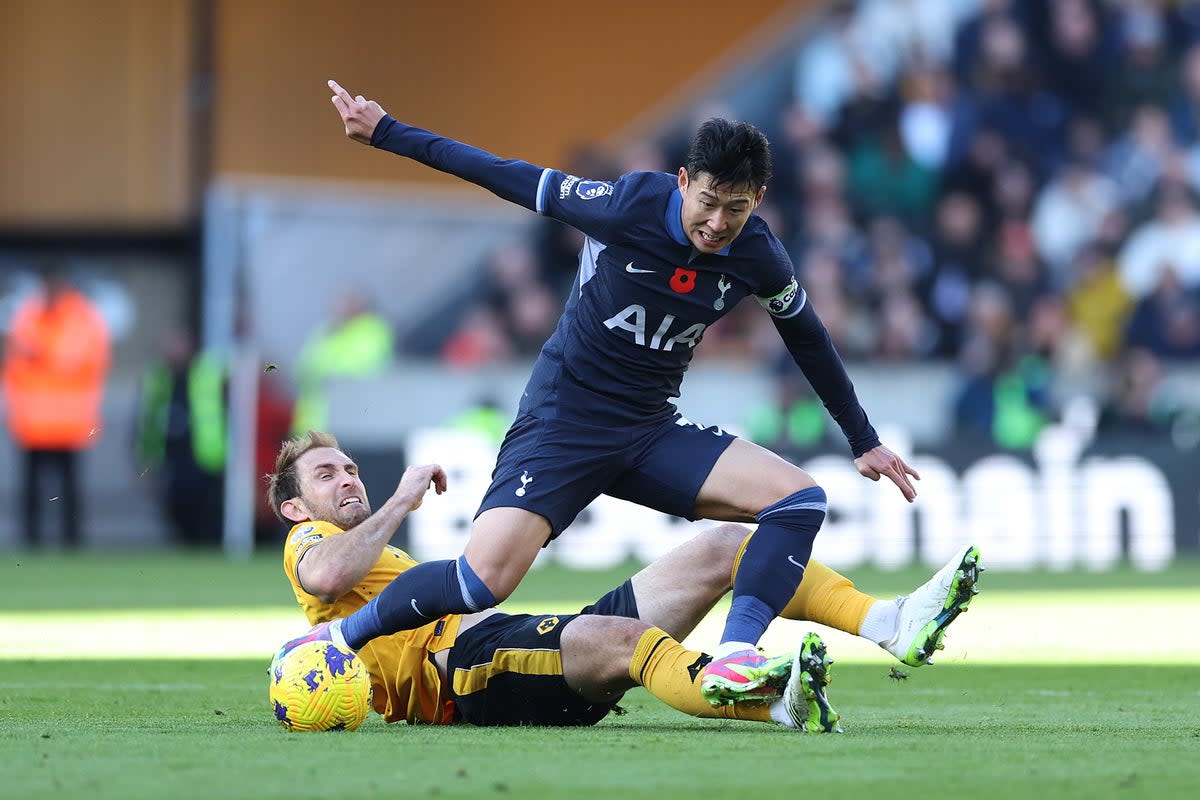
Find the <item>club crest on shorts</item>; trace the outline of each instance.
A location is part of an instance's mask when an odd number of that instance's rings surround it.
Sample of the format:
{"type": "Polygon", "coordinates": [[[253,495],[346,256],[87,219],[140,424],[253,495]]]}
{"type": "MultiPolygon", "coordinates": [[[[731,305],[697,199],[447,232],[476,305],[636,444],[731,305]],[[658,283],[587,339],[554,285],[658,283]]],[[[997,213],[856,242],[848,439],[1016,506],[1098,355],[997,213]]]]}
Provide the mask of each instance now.
{"type": "Polygon", "coordinates": [[[539,635],[543,635],[552,630],[558,625],[560,619],[556,616],[550,616],[541,620],[536,627],[536,629],[539,635]]]}
{"type": "Polygon", "coordinates": [[[526,469],[519,478],[522,485],[515,490],[515,495],[519,497],[525,496],[527,491],[526,486],[534,480],[533,476],[530,476],[526,469]]]}

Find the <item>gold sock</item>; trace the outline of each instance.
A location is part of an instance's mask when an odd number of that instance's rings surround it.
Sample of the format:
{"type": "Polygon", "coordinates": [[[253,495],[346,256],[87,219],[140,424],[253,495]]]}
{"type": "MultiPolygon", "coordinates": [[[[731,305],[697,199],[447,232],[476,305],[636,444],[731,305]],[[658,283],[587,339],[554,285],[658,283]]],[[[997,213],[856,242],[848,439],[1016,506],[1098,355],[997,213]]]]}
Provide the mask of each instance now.
{"type": "MultiPolygon", "coordinates": [[[[810,559],[806,568],[801,582],[792,598],[780,614],[785,619],[808,620],[857,635],[870,607],[877,599],[856,589],[853,582],[815,559],[810,559]]],[[[735,579],[741,560],[752,534],[743,541],[734,558],[731,580],[735,579]]]]}
{"type": "Polygon", "coordinates": [[[630,677],[649,691],[659,700],[684,713],[697,717],[738,719],[771,722],[769,703],[742,703],[717,707],[711,706],[701,695],[699,684],[700,674],[710,659],[701,652],[687,649],[660,628],[651,627],[641,637],[635,647],[629,668],[630,677]]]}

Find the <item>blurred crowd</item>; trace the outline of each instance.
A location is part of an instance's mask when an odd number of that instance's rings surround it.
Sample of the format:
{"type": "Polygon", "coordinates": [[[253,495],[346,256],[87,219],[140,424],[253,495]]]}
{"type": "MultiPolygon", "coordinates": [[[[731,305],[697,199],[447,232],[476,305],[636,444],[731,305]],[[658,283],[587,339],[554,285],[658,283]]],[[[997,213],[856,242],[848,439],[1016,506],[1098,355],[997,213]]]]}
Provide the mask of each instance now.
{"type": "MultiPolygon", "coordinates": [[[[1101,425],[1134,430],[1164,430],[1181,413],[1183,398],[1172,397],[1162,379],[1173,362],[1200,358],[1200,2],[1146,0],[860,0],[833,4],[796,49],[790,103],[749,117],[772,139],[776,170],[760,213],[786,244],[809,296],[846,360],[902,364],[934,359],[958,363],[963,377],[954,412],[959,430],[1004,446],[1025,447],[1070,396],[1094,398],[1101,425]]],[[[529,241],[504,246],[490,258],[488,287],[441,349],[444,362],[465,366],[533,355],[552,330],[575,271],[581,235],[555,221],[543,220],[529,241]]],[[[639,142],[614,158],[584,146],[566,170],[587,177],[610,178],[635,169],[677,170],[695,124],[712,115],[738,116],[717,100],[699,107],[677,134],[639,142]]],[[[696,358],[739,358],[776,365],[782,348],[766,315],[747,302],[707,332],[696,358]]],[[[781,366],[782,402],[812,402],[781,366]]]]}

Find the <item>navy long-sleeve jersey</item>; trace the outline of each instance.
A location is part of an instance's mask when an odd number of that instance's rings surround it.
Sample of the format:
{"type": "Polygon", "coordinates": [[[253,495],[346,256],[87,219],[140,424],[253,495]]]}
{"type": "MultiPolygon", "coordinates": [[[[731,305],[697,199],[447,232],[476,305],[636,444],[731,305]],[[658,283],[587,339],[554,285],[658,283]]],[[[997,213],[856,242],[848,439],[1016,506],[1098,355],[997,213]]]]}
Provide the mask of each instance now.
{"type": "Polygon", "coordinates": [[[699,254],[690,244],[681,223],[682,198],[675,175],[651,172],[630,172],[614,182],[590,180],[516,160],[505,160],[478,148],[384,117],[376,127],[371,144],[482,186],[502,198],[575,227],[585,234],[578,275],[555,331],[543,347],[521,401],[521,411],[538,416],[575,417],[594,425],[640,424],[672,416],[684,373],[706,328],[751,294],[766,308],[795,361],[843,431],[856,458],[880,443],[857,398],[842,362],[797,280],[789,255],[761,218],[752,214],[737,239],[717,254],[699,254]]]}

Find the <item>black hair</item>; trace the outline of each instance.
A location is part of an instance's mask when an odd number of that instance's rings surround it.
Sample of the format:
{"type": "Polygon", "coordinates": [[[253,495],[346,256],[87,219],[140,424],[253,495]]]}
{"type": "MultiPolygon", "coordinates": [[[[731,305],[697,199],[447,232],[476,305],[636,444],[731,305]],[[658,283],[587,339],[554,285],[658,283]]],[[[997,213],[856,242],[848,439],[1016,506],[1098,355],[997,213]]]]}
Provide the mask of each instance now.
{"type": "Polygon", "coordinates": [[[772,160],[769,143],[765,135],[749,122],[735,122],[720,118],[712,118],[702,124],[691,141],[687,157],[686,170],[690,180],[702,172],[713,175],[713,186],[749,187],[754,192],[766,185],[772,173],[772,160]]]}

